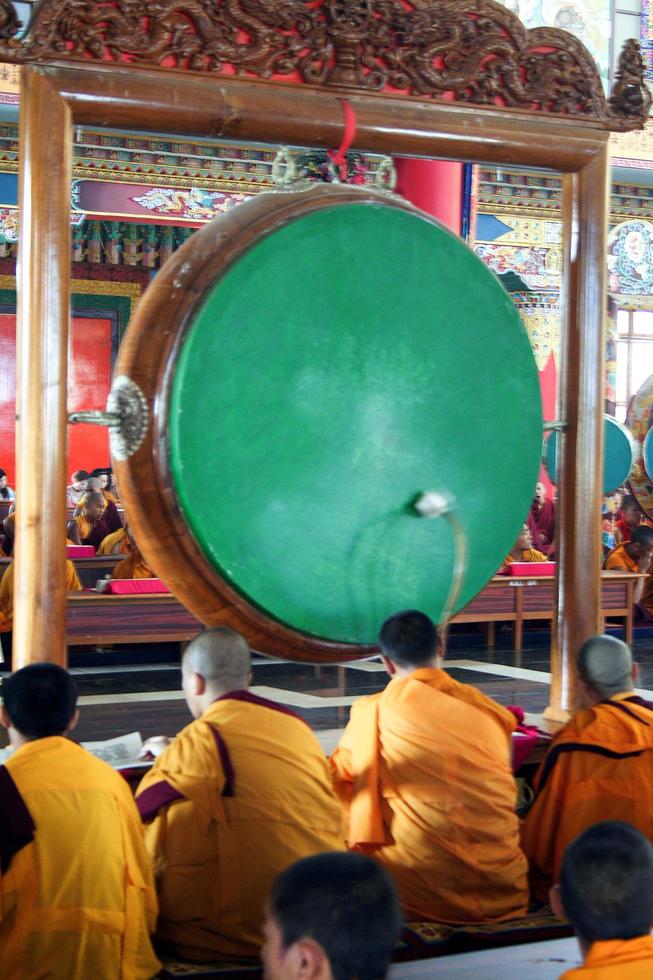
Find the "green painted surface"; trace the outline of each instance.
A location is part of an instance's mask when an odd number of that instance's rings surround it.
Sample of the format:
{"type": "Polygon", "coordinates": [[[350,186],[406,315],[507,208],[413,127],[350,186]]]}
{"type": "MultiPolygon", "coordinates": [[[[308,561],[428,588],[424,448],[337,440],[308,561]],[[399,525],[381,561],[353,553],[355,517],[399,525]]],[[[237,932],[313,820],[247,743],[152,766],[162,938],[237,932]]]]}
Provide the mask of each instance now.
{"type": "MultiPolygon", "coordinates": [[[[604,419],[604,447],[603,492],[609,493],[626,482],[632,470],[635,460],[635,444],[628,430],[614,418],[606,415],[604,419]]],[[[549,476],[553,483],[557,483],[557,469],[558,435],[554,429],[547,438],[544,448],[543,459],[549,476]]]]}
{"type": "Polygon", "coordinates": [[[541,424],[539,385],[530,345],[510,298],[477,257],[451,233],[413,214],[384,206],[356,204],[327,209],[291,222],[249,250],[216,285],[188,333],[176,368],[170,411],[170,451],[173,480],[185,518],[209,560],[237,589],[272,617],[305,632],[339,641],[372,642],[384,617],[401,608],[419,607],[438,619],[447,599],[453,567],[453,538],[446,520],[418,518],[410,504],[421,491],[436,490],[451,496],[469,537],[470,563],[457,607],[462,608],[482,587],[510,550],[531,501],[539,467],[541,424]]]}

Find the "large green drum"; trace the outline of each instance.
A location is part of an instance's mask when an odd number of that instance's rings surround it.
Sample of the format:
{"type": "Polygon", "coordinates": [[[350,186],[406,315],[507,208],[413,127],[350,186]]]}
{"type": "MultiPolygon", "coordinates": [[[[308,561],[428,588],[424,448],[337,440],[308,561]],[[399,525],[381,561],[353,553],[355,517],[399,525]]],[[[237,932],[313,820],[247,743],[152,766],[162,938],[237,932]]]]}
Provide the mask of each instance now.
{"type": "Polygon", "coordinates": [[[456,558],[466,564],[453,610],[463,608],[491,577],[512,545],[527,512],[538,473],[541,438],[540,394],[531,347],[510,298],[472,251],[443,227],[399,198],[380,192],[344,186],[312,185],[308,189],[273,192],[250,200],[202,229],[168,261],[142,299],[119,353],[116,375],[129,378],[142,391],[150,418],[142,445],[127,459],[113,459],[128,518],[148,563],[187,607],[207,624],[227,623],[244,632],[257,650],[312,661],[368,655],[383,619],[397,609],[417,606],[439,620],[450,596],[456,558]],[[423,516],[415,506],[425,493],[443,505],[423,516]]]}

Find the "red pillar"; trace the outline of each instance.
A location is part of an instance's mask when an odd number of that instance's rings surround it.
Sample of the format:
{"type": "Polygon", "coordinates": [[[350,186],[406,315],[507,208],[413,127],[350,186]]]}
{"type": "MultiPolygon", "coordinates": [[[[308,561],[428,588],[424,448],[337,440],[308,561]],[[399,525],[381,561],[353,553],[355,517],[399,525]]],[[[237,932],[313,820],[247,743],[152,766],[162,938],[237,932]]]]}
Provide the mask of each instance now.
{"type": "Polygon", "coordinates": [[[463,163],[412,158],[394,158],[397,177],[397,192],[412,203],[440,221],[456,234],[461,235],[463,180],[463,163]]]}

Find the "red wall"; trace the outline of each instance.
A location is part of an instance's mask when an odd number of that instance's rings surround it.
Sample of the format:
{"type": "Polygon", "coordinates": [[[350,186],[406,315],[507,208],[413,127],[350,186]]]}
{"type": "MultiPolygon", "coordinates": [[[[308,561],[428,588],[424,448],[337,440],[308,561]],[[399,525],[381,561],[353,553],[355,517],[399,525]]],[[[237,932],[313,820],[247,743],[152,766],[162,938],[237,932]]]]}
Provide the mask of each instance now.
{"type": "MultiPolygon", "coordinates": [[[[558,383],[556,363],[553,355],[551,354],[543,372],[538,372],[542,401],[543,417],[545,421],[554,421],[557,417],[557,387],[558,383]]],[[[549,498],[552,493],[552,485],[548,477],[545,467],[542,464],[540,472],[540,481],[544,483],[547,488],[549,498]]]]}
{"type": "MultiPolygon", "coordinates": [[[[111,320],[76,317],[72,319],[69,358],[69,386],[68,411],[105,409],[111,374],[111,320]]],[[[0,467],[7,472],[9,485],[15,486],[15,395],[16,319],[14,314],[0,314],[0,467]]],[[[76,425],[68,428],[68,474],[77,469],[91,469],[109,464],[108,434],[106,429],[88,425],[76,425]]]]}

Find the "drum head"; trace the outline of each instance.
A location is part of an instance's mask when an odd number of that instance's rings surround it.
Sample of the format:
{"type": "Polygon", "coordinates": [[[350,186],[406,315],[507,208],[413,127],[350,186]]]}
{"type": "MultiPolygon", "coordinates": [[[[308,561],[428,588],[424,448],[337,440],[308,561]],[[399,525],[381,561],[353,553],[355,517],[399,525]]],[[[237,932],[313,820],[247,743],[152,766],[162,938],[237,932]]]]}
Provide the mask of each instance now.
{"type": "MultiPolygon", "coordinates": [[[[626,482],[632,471],[636,456],[636,444],[627,428],[612,417],[604,415],[604,447],[603,492],[609,493],[626,482]]],[[[553,483],[557,483],[557,456],[559,441],[557,431],[552,431],[548,436],[544,444],[543,459],[549,477],[553,483]]]]}
{"type": "Polygon", "coordinates": [[[440,618],[451,585],[454,559],[453,535],[447,520],[420,518],[412,505],[422,491],[444,493],[466,533],[469,560],[456,607],[461,609],[486,583],[511,547],[530,504],[538,470],[541,423],[539,385],[530,345],[511,299],[472,251],[444,228],[400,200],[380,193],[319,185],[308,191],[265,194],[205,227],[171,259],[148,290],[121,350],[117,370],[138,383],[153,411],[153,425],[141,448],[128,461],[116,463],[127,514],[148,561],[173,592],[206,623],[231,622],[263,651],[306,657],[366,653],[386,615],[410,606],[440,618]]]}

